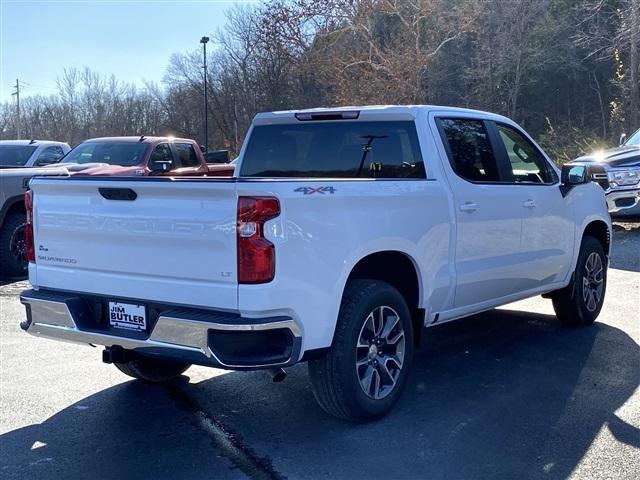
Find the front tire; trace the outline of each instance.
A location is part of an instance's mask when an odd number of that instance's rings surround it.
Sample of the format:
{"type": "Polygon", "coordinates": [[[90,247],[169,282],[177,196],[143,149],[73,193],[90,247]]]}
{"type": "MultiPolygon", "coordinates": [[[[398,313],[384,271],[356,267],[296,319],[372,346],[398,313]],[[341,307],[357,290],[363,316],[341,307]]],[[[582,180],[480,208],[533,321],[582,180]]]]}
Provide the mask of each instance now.
{"type": "Polygon", "coordinates": [[[114,362],[114,365],[123,373],[129,376],[143,381],[149,383],[165,383],[178,377],[191,366],[187,363],[185,363],[147,357],[140,357],[123,363],[114,362]]]}
{"type": "Polygon", "coordinates": [[[347,284],[341,305],[332,348],[325,357],[309,362],[308,367],[315,398],[322,409],[331,415],[350,421],[371,421],[380,418],[389,412],[398,400],[406,384],[413,354],[413,336],[410,312],[402,295],[392,286],[384,282],[369,280],[352,280],[347,284]]]}
{"type": "Polygon", "coordinates": [[[562,323],[573,326],[583,326],[592,324],[598,316],[603,305],[606,288],[607,260],[603,247],[597,239],[586,235],[582,241],[574,275],[569,285],[563,289],[554,292],[552,296],[553,306],[557,317],[562,323]]]}

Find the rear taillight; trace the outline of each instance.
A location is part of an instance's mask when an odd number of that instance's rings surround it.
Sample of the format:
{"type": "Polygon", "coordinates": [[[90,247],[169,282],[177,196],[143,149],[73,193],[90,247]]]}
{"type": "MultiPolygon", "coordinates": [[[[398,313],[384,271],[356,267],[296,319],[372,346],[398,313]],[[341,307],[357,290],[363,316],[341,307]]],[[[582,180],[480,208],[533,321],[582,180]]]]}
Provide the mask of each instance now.
{"type": "Polygon", "coordinates": [[[239,197],[237,219],[237,250],[238,272],[238,282],[242,284],[251,284],[271,282],[275,274],[275,246],[264,237],[264,224],[270,219],[277,217],[280,213],[280,207],[278,199],[273,197],[239,197]]]}
{"type": "Polygon", "coordinates": [[[25,256],[27,261],[34,263],[35,261],[34,237],[33,232],[33,192],[30,190],[26,190],[24,197],[24,202],[26,213],[26,222],[24,230],[24,240],[25,256]]]}

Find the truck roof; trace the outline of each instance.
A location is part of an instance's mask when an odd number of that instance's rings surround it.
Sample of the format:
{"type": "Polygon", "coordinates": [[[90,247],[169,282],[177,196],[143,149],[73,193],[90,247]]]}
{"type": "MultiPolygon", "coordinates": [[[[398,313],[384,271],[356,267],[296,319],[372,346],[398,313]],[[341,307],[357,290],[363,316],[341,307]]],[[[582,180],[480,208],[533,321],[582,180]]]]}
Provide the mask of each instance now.
{"type": "Polygon", "coordinates": [[[383,118],[391,120],[408,120],[415,119],[419,112],[430,112],[435,111],[442,112],[453,115],[458,114],[471,114],[490,119],[511,123],[512,121],[503,116],[488,112],[458,107],[430,105],[368,105],[364,106],[325,107],[297,110],[278,111],[258,113],[254,119],[254,124],[264,124],[286,122],[291,121],[296,115],[346,112],[358,111],[361,119],[377,120],[383,118]]]}
{"type": "Polygon", "coordinates": [[[176,141],[181,142],[193,142],[192,139],[181,138],[169,136],[142,136],[138,135],[136,136],[103,137],[101,137],[88,139],[81,143],[98,142],[118,142],[155,144],[165,142],[172,142],[176,141]]]}
{"type": "Polygon", "coordinates": [[[54,141],[46,140],[24,139],[26,140],[0,140],[0,145],[25,145],[23,146],[33,145],[37,146],[42,145],[67,145],[67,142],[54,141]]]}

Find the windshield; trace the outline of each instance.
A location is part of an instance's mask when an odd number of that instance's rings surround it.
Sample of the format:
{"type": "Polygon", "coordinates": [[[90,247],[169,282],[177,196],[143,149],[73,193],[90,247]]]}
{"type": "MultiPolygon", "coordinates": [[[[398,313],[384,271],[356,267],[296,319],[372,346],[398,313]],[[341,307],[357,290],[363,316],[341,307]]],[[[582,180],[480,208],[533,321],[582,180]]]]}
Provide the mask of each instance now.
{"type": "Polygon", "coordinates": [[[85,142],[76,147],[64,157],[64,162],[84,164],[89,163],[104,163],[123,166],[132,166],[139,165],[142,161],[145,152],[149,145],[144,143],[120,142],[85,142]]]}
{"type": "Polygon", "coordinates": [[[0,168],[5,167],[20,167],[25,165],[38,146],[12,145],[0,145],[0,168]]]}
{"type": "Polygon", "coordinates": [[[625,145],[640,145],[640,129],[639,129],[630,137],[629,137],[625,143],[625,145]]]}

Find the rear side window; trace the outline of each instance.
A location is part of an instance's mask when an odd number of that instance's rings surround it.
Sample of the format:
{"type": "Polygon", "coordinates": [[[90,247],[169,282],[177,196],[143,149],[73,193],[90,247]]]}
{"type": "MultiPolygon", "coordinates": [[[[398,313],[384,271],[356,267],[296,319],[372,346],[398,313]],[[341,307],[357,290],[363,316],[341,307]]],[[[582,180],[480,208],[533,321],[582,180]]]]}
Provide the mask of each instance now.
{"type": "Polygon", "coordinates": [[[174,143],[175,147],[179,156],[181,165],[178,166],[178,168],[189,167],[198,167],[200,164],[200,162],[193,146],[193,145],[186,143],[174,143]]]}
{"type": "Polygon", "coordinates": [[[485,126],[483,121],[470,119],[439,119],[438,122],[443,141],[447,147],[450,162],[455,172],[464,179],[476,182],[496,182],[500,181],[497,164],[485,126]]]}
{"type": "Polygon", "coordinates": [[[355,122],[338,121],[277,125],[255,126],[248,141],[241,169],[240,175],[245,177],[360,178],[425,178],[425,171],[414,123],[410,121],[378,122],[359,121],[355,122]]]}

